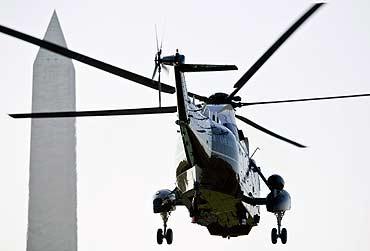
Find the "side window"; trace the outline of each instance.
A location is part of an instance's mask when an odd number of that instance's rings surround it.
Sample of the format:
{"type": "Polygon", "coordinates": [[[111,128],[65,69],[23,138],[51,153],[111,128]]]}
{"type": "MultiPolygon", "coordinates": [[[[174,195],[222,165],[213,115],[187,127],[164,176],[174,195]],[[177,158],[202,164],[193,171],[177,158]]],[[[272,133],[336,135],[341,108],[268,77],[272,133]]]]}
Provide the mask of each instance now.
{"type": "Polygon", "coordinates": [[[218,116],[217,113],[212,113],[211,119],[215,122],[219,123],[220,121],[218,116]]]}

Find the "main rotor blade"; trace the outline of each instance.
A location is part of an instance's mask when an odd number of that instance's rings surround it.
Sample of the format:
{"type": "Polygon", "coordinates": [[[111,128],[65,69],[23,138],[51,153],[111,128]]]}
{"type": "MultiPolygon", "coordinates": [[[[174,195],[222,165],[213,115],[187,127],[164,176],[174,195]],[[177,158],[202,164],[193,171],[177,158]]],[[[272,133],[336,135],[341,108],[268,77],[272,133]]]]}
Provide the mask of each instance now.
{"type": "Polygon", "coordinates": [[[203,102],[208,102],[209,100],[209,98],[204,96],[199,95],[191,92],[188,92],[188,96],[195,98],[203,102]]]}
{"type": "MultiPolygon", "coordinates": [[[[132,81],[154,89],[158,90],[158,84],[157,82],[143,76],[137,74],[92,58],[73,51],[53,43],[43,40],[37,38],[6,27],[0,25],[0,32],[4,33],[10,36],[14,37],[41,47],[53,52],[61,55],[81,62],[99,69],[113,74],[132,81]]],[[[171,94],[175,92],[175,88],[171,86],[162,83],[162,91],[171,94]]]]}
{"type": "Polygon", "coordinates": [[[259,125],[248,119],[244,117],[239,115],[235,115],[235,117],[249,125],[265,133],[269,134],[269,135],[284,141],[294,145],[298,147],[304,148],[307,147],[301,144],[286,138],[275,133],[259,125]]]}
{"type": "Polygon", "coordinates": [[[280,37],[255,63],[238,81],[234,86],[235,90],[229,95],[229,100],[236,95],[236,94],[247,82],[260,68],[264,64],[280,47],[306,20],[325,3],[316,3],[303,15],[284,33],[280,37]]]}
{"type": "Polygon", "coordinates": [[[168,107],[161,107],[139,108],[131,109],[109,110],[87,111],[75,111],[53,112],[30,113],[18,114],[9,114],[10,117],[15,118],[56,118],[75,117],[98,116],[106,116],[129,115],[133,115],[154,114],[169,113],[173,113],[177,111],[177,106],[170,106],[168,107]]]}
{"type": "Polygon", "coordinates": [[[308,98],[298,99],[284,100],[266,101],[245,103],[241,103],[241,106],[246,106],[257,105],[266,104],[285,103],[299,102],[312,101],[323,100],[338,99],[351,98],[362,97],[366,97],[370,96],[370,94],[356,94],[354,95],[333,96],[326,97],[308,98]]]}

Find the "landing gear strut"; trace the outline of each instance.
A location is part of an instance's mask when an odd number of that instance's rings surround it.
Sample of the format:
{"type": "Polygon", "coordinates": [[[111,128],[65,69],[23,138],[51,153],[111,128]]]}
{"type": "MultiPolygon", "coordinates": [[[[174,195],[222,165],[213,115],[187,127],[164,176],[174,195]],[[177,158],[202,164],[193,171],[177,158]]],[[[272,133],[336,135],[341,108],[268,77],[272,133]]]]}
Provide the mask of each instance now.
{"type": "Polygon", "coordinates": [[[287,232],[286,228],[282,228],[281,230],[281,222],[284,215],[284,211],[276,213],[275,213],[277,220],[278,228],[273,228],[271,232],[271,240],[273,244],[275,244],[277,243],[277,239],[280,238],[282,243],[282,244],[286,244],[287,240],[287,232]]]}
{"type": "Polygon", "coordinates": [[[168,228],[167,230],[167,223],[170,213],[171,212],[162,212],[161,215],[163,222],[163,231],[162,229],[158,229],[157,232],[157,242],[158,244],[162,244],[163,243],[163,239],[166,239],[167,244],[172,244],[173,240],[173,232],[171,228],[168,228]]]}

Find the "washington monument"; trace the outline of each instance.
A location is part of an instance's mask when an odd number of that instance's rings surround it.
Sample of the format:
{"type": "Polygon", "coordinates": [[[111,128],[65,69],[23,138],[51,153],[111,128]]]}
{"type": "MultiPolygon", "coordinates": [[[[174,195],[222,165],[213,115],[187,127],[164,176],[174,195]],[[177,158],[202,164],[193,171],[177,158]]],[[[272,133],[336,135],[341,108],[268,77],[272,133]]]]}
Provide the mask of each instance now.
{"type": "MultiPolygon", "coordinates": [[[[76,197],[76,141],[75,118],[65,118],[61,119],[32,119],[31,132],[29,199],[27,244],[27,251],[77,251],[77,221],[76,210],[77,206],[76,197]]],[[[40,49],[34,62],[33,71],[32,112],[55,111],[75,110],[75,72],[72,60],[46,50],[40,49]]],[[[62,46],[67,47],[58,19],[56,12],[54,11],[45,35],[44,39],[62,46]]]]}

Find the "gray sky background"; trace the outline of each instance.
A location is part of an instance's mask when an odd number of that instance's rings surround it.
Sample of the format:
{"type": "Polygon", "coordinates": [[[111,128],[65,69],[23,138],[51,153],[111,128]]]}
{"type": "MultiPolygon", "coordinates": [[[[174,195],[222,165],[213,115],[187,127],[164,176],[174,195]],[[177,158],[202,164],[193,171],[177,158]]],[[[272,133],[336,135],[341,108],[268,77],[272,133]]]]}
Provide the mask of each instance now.
{"type": "MultiPolygon", "coordinates": [[[[247,236],[229,240],[210,236],[206,228],[191,224],[185,208],[178,208],[170,218],[169,225],[174,231],[174,242],[172,246],[165,245],[159,248],[166,250],[210,249],[215,250],[237,249],[260,250],[370,250],[370,185],[369,181],[370,98],[348,100],[259,106],[241,109],[239,113],[272,130],[310,146],[306,149],[297,149],[246,126],[240,125],[251,140],[251,150],[258,146],[262,149],[255,158],[266,174],[279,173],[286,179],[286,187],[293,199],[292,210],[286,214],[283,223],[288,229],[288,244],[273,246],[270,242],[270,229],[276,225],[275,217],[262,209],[261,223],[247,236]]],[[[154,23],[158,23],[159,35],[165,30],[164,54],[173,54],[177,48],[185,55],[188,63],[236,64],[240,71],[228,73],[203,73],[187,75],[188,89],[204,95],[219,91],[230,92],[234,83],[296,18],[309,7],[310,1],[265,1],[258,4],[254,1],[138,1],[33,1],[3,0],[0,4],[0,23],[42,38],[55,8],[69,48],[146,76],[150,77],[154,66],[155,42],[154,23]]],[[[154,234],[162,224],[160,217],[152,213],[152,195],[157,189],[174,187],[175,173],[176,115],[98,118],[82,118],[77,120],[78,192],[78,245],[80,251],[123,250],[130,248],[141,250],[158,250],[154,234]]],[[[332,1],[313,16],[260,70],[240,93],[245,101],[250,101],[350,94],[370,91],[370,2],[365,1],[332,1]]],[[[12,120],[6,114],[31,111],[32,65],[39,48],[0,34],[0,199],[0,250],[25,250],[27,222],[30,120],[12,120]]],[[[77,98],[78,109],[106,109],[153,106],[158,105],[156,92],[74,61],[76,72],[77,98]]],[[[164,104],[175,105],[174,96],[164,95],[164,104]]],[[[171,73],[163,82],[174,84],[171,73]]]]}

